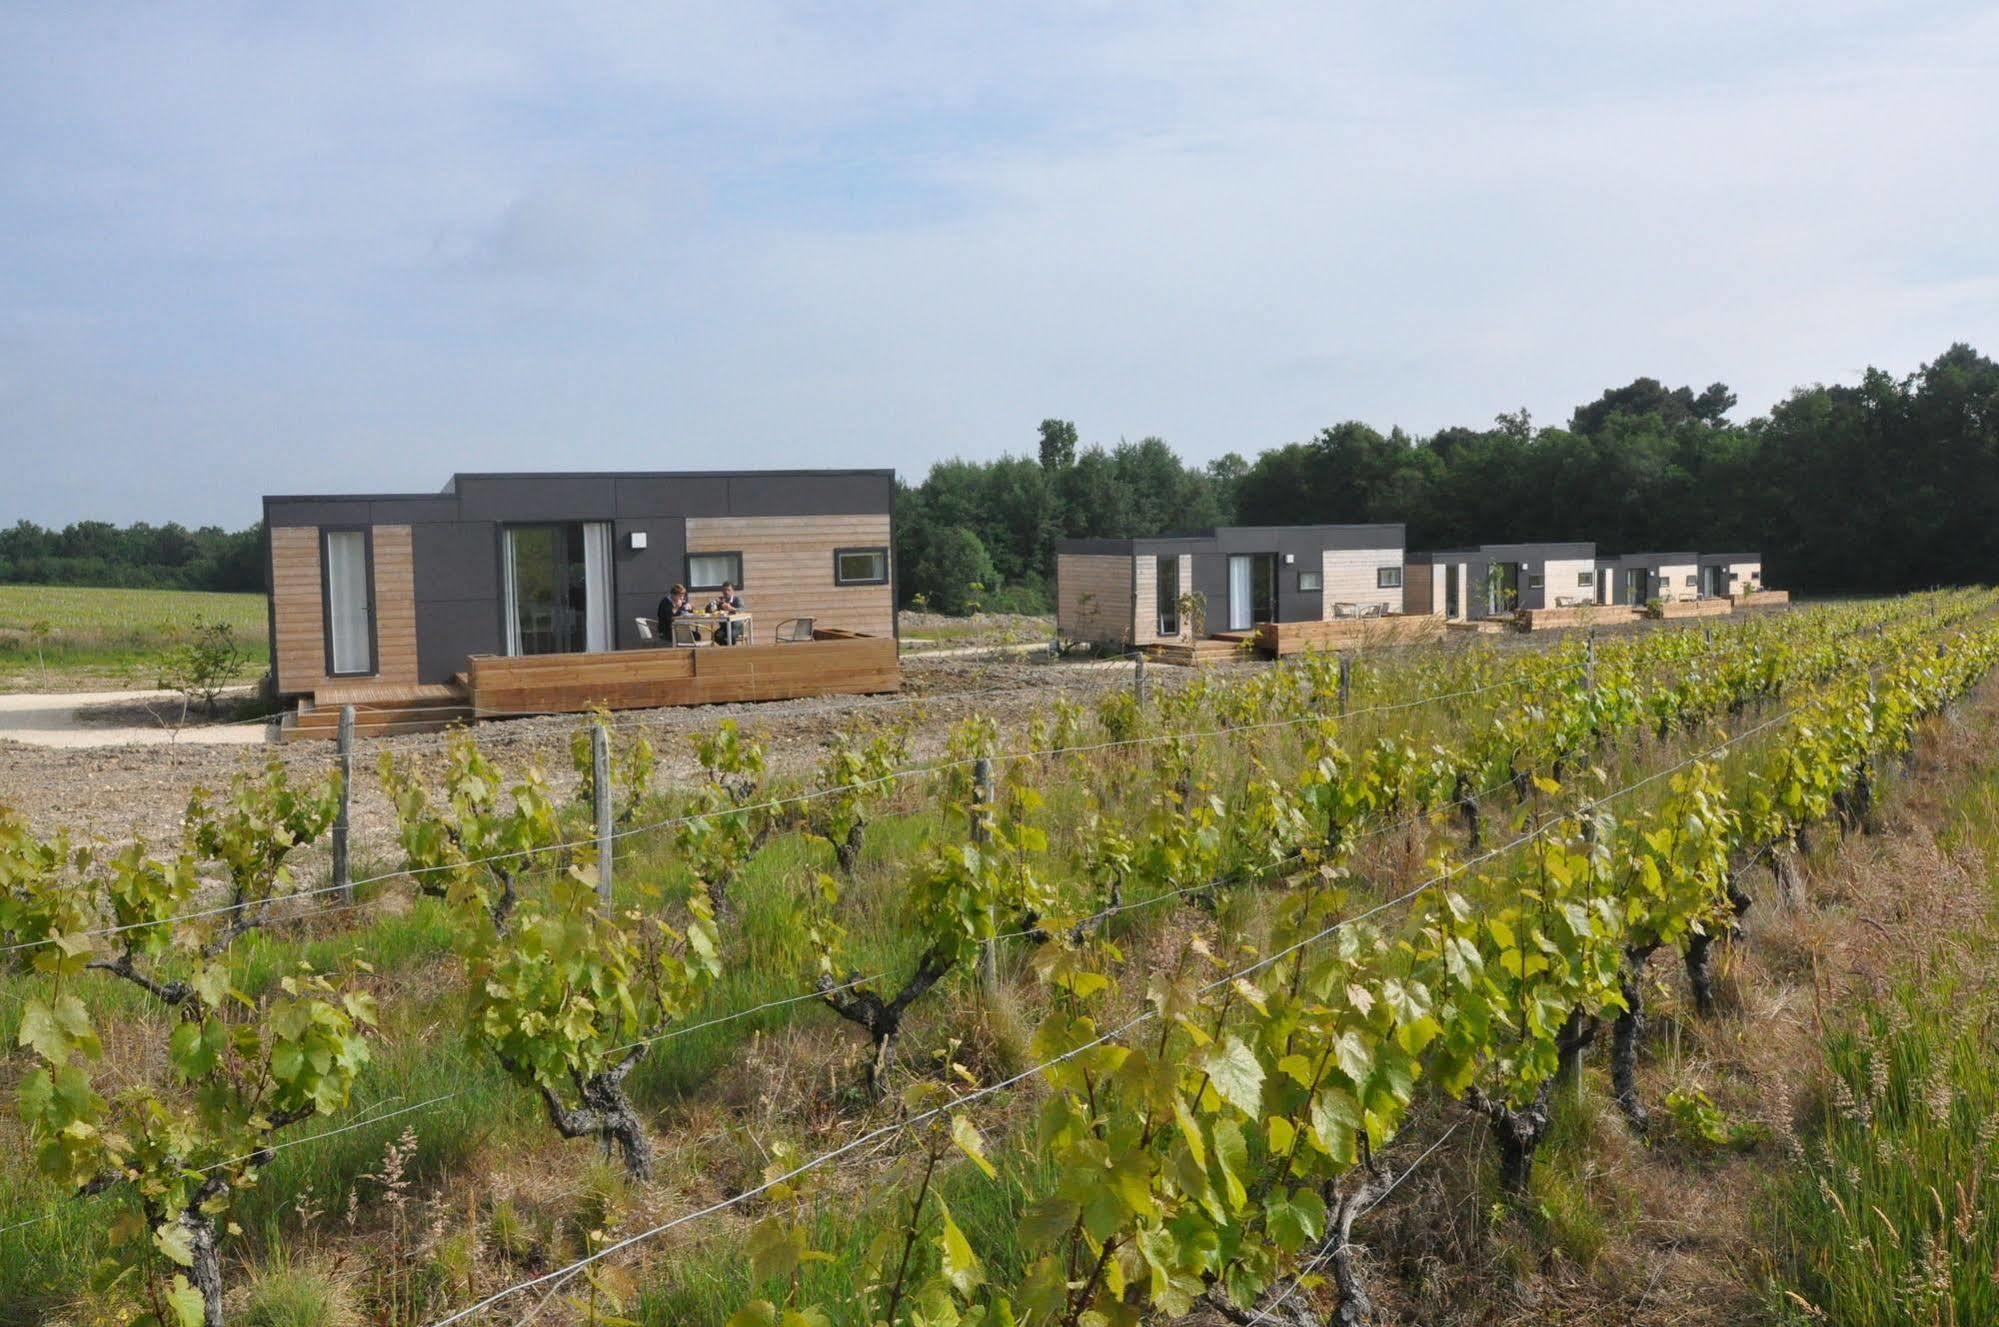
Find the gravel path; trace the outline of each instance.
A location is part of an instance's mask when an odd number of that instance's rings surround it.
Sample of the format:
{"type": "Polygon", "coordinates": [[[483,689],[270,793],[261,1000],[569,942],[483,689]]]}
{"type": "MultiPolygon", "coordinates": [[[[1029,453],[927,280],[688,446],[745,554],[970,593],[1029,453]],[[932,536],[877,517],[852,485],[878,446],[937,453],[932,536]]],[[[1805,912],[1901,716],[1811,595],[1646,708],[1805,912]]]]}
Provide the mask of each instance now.
{"type": "MultiPolygon", "coordinates": [[[[904,692],[894,696],[862,696],[620,712],[614,719],[618,732],[643,732],[658,752],[657,786],[693,781],[699,772],[688,738],[732,717],[766,739],[773,774],[800,774],[818,764],[828,744],[861,717],[917,715],[911,759],[929,759],[940,753],[950,726],[970,712],[985,711],[1006,722],[1018,720],[1062,690],[1084,699],[1129,677],[1129,664],[1055,662],[1008,656],[904,661],[904,692]]],[[[195,786],[219,787],[237,772],[276,758],[301,776],[333,766],[332,743],[201,745],[144,740],[89,746],[23,744],[0,728],[0,805],[20,811],[40,834],[66,829],[79,838],[174,840],[189,793],[195,786]]],[[[372,859],[386,865],[395,854],[392,812],[373,770],[382,750],[440,765],[444,734],[420,734],[361,741],[351,822],[357,866],[372,859]]],[[[507,772],[538,762],[558,796],[567,798],[577,784],[567,747],[579,716],[565,715],[482,723],[476,730],[481,746],[507,772]]],[[[243,731],[261,736],[263,728],[246,724],[243,731]]],[[[96,728],[92,737],[118,731],[96,728]]]]}
{"type": "MultiPolygon", "coordinates": [[[[202,745],[257,746],[271,740],[271,723],[183,724],[182,693],[165,690],[0,694],[0,739],[35,746],[65,748],[120,746],[189,746],[202,745]]],[[[250,694],[246,688],[228,694],[250,694]]]]}

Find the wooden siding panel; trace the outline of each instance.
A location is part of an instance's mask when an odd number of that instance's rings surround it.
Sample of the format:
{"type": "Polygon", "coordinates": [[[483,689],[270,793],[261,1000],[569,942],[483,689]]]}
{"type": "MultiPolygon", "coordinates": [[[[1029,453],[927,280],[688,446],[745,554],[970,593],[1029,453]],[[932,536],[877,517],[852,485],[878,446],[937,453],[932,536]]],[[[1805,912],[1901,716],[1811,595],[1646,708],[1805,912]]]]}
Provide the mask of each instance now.
{"type": "MultiPolygon", "coordinates": [[[[841,586],[834,581],[834,551],[840,548],[889,548],[891,519],[885,514],[768,517],[689,517],[686,521],[686,547],[688,554],[741,552],[743,563],[742,599],[754,618],[758,642],[771,643],[777,626],[786,619],[810,616],[818,629],[840,629],[888,639],[894,635],[893,567],[889,585],[841,586]]],[[[696,590],[691,597],[699,608],[704,593],[696,590]]],[[[624,586],[625,591],[649,588],[624,586]]]]}
{"type": "MultiPolygon", "coordinates": [[[[275,527],[271,532],[275,686],[280,695],[306,694],[356,680],[331,677],[327,674],[321,568],[321,531],[320,527],[275,527]]],[[[411,529],[408,525],[372,527],[376,668],[370,678],[385,684],[416,684],[417,674],[413,559],[411,529]]]]}
{"type": "Polygon", "coordinates": [[[1126,645],[1134,639],[1136,626],[1133,590],[1134,562],[1132,556],[1113,554],[1058,554],[1058,580],[1057,631],[1069,639],[1126,645]]]}
{"type": "Polygon", "coordinates": [[[1403,568],[1403,551],[1399,548],[1344,550],[1327,549],[1322,552],[1323,619],[1334,620],[1334,603],[1369,604],[1385,604],[1388,613],[1401,614],[1404,610],[1404,588],[1385,589],[1378,586],[1377,573],[1381,567],[1403,568]]]}
{"type": "MultiPolygon", "coordinates": [[[[1596,561],[1592,559],[1549,560],[1544,565],[1543,605],[1550,609],[1563,606],[1559,601],[1570,601],[1571,605],[1595,604],[1595,587],[1583,587],[1578,583],[1581,573],[1595,571],[1596,561]]],[[[1527,598],[1523,589],[1523,601],[1527,598]]]]}
{"type": "Polygon", "coordinates": [[[1411,615],[1428,615],[1436,612],[1441,593],[1439,587],[1439,569],[1426,564],[1412,564],[1404,566],[1404,611],[1411,615]]]}
{"type": "MultiPolygon", "coordinates": [[[[1148,644],[1171,640],[1185,640],[1191,635],[1191,622],[1181,619],[1179,633],[1174,636],[1162,636],[1158,629],[1158,558],[1154,556],[1138,556],[1135,565],[1135,583],[1133,599],[1133,644],[1148,644]]],[[[1178,582],[1183,597],[1191,586],[1192,557],[1184,554],[1177,557],[1178,582]]]]}

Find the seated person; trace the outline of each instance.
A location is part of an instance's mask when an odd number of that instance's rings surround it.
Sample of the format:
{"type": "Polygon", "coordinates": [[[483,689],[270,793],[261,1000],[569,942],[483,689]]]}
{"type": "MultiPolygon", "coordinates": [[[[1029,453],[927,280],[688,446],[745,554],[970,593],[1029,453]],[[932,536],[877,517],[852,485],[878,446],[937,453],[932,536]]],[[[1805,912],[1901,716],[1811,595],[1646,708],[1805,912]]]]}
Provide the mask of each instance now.
{"type": "MultiPolygon", "coordinates": [[[[744,611],[743,601],[732,583],[725,581],[719,594],[709,607],[709,611],[727,618],[744,611]]],[[[733,645],[739,638],[739,624],[726,621],[715,629],[714,638],[717,645],[733,645]]]]}
{"type": "Polygon", "coordinates": [[[691,615],[694,611],[689,601],[688,591],[685,585],[676,582],[658,605],[657,616],[662,636],[669,642],[673,642],[672,620],[680,616],[691,615]]]}

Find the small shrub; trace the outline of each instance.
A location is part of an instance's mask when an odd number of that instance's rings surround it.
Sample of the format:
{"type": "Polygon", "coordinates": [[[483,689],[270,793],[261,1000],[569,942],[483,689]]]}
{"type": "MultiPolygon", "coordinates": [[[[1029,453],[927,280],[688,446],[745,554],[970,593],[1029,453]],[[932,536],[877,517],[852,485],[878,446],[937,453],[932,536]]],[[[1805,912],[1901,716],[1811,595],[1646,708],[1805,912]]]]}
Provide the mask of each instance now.
{"type": "Polygon", "coordinates": [[[226,621],[197,618],[187,639],[168,652],[164,661],[164,675],[169,687],[182,693],[192,702],[199,700],[210,718],[217,714],[219,696],[242,669],[244,658],[232,626],[226,621]]]}
{"type": "Polygon", "coordinates": [[[1666,1112],[1675,1134],[1691,1146],[1739,1150],[1754,1146],[1768,1135],[1766,1128],[1757,1122],[1734,1120],[1712,1102],[1705,1092],[1697,1088],[1671,1089],[1665,1097],[1666,1112]]]}

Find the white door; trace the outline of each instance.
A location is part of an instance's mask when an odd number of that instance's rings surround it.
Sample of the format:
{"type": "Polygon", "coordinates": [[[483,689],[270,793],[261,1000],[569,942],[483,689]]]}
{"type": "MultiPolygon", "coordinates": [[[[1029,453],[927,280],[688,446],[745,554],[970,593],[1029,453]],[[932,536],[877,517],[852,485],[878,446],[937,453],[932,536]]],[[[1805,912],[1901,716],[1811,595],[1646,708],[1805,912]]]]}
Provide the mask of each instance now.
{"type": "Polygon", "coordinates": [[[1228,626],[1231,631],[1249,630],[1253,624],[1253,558],[1248,555],[1230,555],[1228,563],[1228,626]]]}
{"type": "Polygon", "coordinates": [[[328,531],[324,537],[332,672],[337,675],[365,675],[374,672],[370,623],[370,598],[367,580],[367,537],[364,531],[328,531]]]}

